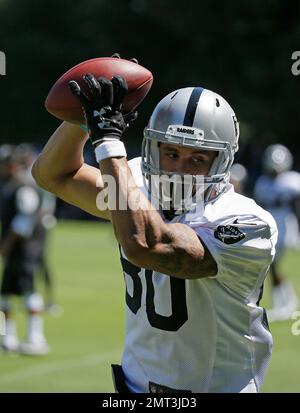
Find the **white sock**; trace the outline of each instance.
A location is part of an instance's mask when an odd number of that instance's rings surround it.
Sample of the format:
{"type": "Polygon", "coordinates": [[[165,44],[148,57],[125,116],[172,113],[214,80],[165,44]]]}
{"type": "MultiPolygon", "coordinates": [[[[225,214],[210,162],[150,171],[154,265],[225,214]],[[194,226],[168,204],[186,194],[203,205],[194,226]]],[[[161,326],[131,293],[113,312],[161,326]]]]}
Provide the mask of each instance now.
{"type": "Polygon", "coordinates": [[[5,320],[5,335],[8,337],[17,337],[16,326],[15,320],[10,318],[5,320]]]}
{"type": "Polygon", "coordinates": [[[18,343],[18,340],[16,326],[15,320],[10,318],[5,320],[5,334],[3,337],[3,344],[9,347],[14,346],[18,343]]]}
{"type": "Polygon", "coordinates": [[[28,342],[31,343],[37,343],[46,342],[43,329],[43,320],[41,315],[39,314],[32,314],[34,315],[29,315],[28,324],[28,342]]]}

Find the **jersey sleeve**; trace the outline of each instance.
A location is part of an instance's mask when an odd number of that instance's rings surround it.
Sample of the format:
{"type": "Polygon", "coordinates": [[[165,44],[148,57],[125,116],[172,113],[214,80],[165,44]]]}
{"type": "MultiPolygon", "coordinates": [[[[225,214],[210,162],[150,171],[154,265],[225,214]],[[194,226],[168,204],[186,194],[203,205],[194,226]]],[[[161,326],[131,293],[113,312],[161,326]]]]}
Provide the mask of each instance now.
{"type": "Polygon", "coordinates": [[[219,225],[214,228],[200,227],[194,228],[197,234],[209,250],[216,262],[218,267],[216,278],[226,286],[238,293],[244,297],[248,296],[259,287],[262,283],[275,254],[275,247],[277,239],[277,230],[275,222],[270,224],[255,217],[248,217],[246,221],[242,219],[227,225],[219,225]]]}
{"type": "Polygon", "coordinates": [[[131,170],[132,175],[135,183],[140,189],[144,187],[144,182],[142,173],[141,168],[141,157],[137,157],[128,161],[128,164],[131,170]]]}

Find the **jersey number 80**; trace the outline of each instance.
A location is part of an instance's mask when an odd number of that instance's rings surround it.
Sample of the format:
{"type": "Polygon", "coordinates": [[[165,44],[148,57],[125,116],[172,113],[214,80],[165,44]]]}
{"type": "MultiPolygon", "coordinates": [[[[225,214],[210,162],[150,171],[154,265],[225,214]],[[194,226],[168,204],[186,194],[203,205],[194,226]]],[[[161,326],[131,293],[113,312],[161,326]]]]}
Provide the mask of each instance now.
{"type": "MultiPolygon", "coordinates": [[[[170,289],[172,314],[168,316],[161,315],[156,313],[154,302],[154,298],[155,292],[153,282],[153,270],[145,270],[146,288],[146,310],[149,323],[152,327],[167,331],[178,331],[188,319],[186,299],[186,295],[185,280],[172,277],[170,277],[170,289]]],[[[137,267],[121,256],[121,260],[123,271],[132,278],[133,284],[133,294],[131,297],[126,289],[126,304],[135,315],[141,306],[142,292],[142,283],[140,277],[141,268],[137,267]]]]}

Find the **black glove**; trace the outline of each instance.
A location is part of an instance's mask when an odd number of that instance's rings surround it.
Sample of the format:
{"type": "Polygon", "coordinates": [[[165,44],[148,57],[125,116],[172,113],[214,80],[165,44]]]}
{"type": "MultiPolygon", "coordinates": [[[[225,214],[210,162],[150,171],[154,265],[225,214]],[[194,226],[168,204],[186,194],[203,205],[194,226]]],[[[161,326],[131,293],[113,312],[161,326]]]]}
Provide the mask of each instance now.
{"type": "MultiPolygon", "coordinates": [[[[110,57],[114,58],[118,58],[121,59],[121,57],[119,53],[115,53],[110,57]]],[[[129,60],[137,64],[138,64],[138,60],[135,58],[130,58],[129,60]]]]}
{"type": "Polygon", "coordinates": [[[88,98],[76,81],[72,80],[69,83],[70,90],[79,100],[82,106],[86,120],[90,137],[92,144],[96,147],[106,140],[120,140],[125,130],[129,127],[129,123],[137,118],[137,112],[131,112],[125,115],[121,113],[122,102],[128,89],[126,82],[121,76],[114,76],[111,81],[103,77],[97,79],[91,74],[86,74],[83,78],[90,90],[92,98],[88,98]]]}

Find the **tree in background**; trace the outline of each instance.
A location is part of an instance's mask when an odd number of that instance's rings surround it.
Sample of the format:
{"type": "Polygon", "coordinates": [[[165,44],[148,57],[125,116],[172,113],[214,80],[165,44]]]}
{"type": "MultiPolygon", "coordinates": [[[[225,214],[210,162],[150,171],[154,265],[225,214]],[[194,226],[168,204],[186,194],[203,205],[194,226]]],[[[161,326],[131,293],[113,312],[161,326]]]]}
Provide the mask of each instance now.
{"type": "Polygon", "coordinates": [[[296,0],[271,0],[263,2],[256,0],[241,2],[221,2],[214,0],[209,2],[144,0],[91,0],[84,2],[77,0],[56,0],[40,2],[33,0],[0,0],[0,49],[5,51],[7,59],[7,76],[0,76],[1,106],[0,141],[29,141],[44,142],[59,122],[45,111],[43,103],[50,88],[60,75],[75,64],[90,58],[110,55],[117,51],[124,57],[137,57],[141,64],[149,68],[154,74],[155,82],[151,92],[140,108],[140,115],[135,128],[136,136],[131,136],[132,152],[138,151],[141,137],[137,136],[146,124],[154,105],[170,90],[190,85],[202,85],[229,98],[241,120],[250,125],[255,142],[263,147],[271,142],[283,141],[295,153],[299,152],[298,128],[296,122],[299,117],[298,90],[299,78],[291,74],[291,54],[300,47],[299,4],[296,0]]]}

